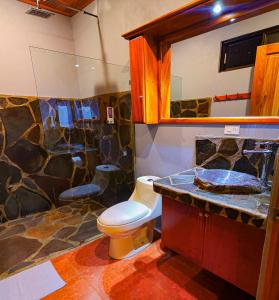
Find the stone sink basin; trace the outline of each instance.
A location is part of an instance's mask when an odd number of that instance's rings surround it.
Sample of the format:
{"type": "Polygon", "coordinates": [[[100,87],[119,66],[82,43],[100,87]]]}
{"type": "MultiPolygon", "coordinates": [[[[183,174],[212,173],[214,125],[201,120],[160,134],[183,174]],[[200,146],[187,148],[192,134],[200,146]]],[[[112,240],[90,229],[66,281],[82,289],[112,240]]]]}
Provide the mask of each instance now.
{"type": "Polygon", "coordinates": [[[204,169],[196,169],[195,172],[194,184],[200,188],[212,192],[226,194],[255,194],[264,193],[265,189],[260,180],[254,176],[244,173],[229,170],[213,169],[204,169]]]}

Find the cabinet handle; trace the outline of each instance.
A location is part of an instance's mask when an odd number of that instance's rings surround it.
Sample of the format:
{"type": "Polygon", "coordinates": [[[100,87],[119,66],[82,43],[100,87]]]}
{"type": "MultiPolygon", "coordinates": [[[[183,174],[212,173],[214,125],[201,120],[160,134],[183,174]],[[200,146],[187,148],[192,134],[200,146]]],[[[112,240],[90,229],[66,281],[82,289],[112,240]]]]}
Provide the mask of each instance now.
{"type": "Polygon", "coordinates": [[[209,214],[204,214],[205,218],[208,218],[209,216],[209,214]]]}
{"type": "Polygon", "coordinates": [[[199,217],[203,217],[203,213],[200,212],[199,215],[199,217]]]}

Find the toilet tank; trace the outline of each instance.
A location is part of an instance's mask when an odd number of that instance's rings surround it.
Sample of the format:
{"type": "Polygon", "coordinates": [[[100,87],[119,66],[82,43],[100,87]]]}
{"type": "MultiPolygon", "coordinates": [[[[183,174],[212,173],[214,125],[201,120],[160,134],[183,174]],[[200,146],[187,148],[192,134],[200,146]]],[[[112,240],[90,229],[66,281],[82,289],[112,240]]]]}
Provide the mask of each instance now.
{"type": "Polygon", "coordinates": [[[162,199],[161,195],[153,191],[153,181],[154,181],[161,178],[160,177],[152,176],[144,176],[137,178],[135,189],[129,200],[136,201],[141,203],[145,205],[150,209],[152,210],[154,214],[159,215],[157,216],[161,215],[162,199]]]}

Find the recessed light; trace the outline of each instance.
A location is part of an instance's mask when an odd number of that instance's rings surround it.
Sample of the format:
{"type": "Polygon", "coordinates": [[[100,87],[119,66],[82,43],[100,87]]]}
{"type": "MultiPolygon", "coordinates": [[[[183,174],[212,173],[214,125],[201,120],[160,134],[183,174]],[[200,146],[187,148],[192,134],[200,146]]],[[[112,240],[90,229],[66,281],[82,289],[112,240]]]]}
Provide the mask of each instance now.
{"type": "Polygon", "coordinates": [[[80,65],[79,64],[75,64],[75,66],[77,69],[80,65]]]}
{"type": "Polygon", "coordinates": [[[218,15],[221,14],[221,13],[223,9],[222,5],[220,3],[216,3],[213,8],[214,9],[212,9],[214,14],[218,15]]]}
{"type": "Polygon", "coordinates": [[[232,23],[236,21],[236,18],[231,18],[230,21],[232,23]]]}

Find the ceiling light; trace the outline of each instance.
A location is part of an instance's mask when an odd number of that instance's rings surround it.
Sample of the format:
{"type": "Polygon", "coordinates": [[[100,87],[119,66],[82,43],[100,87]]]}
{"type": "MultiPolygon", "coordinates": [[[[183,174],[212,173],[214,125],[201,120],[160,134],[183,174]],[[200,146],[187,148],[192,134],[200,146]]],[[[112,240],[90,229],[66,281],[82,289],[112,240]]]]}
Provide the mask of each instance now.
{"type": "Polygon", "coordinates": [[[77,69],[80,65],[79,64],[75,64],[75,66],[77,69]]]}
{"type": "Polygon", "coordinates": [[[235,20],[236,22],[236,18],[231,18],[230,21],[232,24],[235,20]]]}
{"type": "Polygon", "coordinates": [[[216,3],[213,8],[214,9],[212,9],[214,14],[218,15],[221,14],[221,13],[223,9],[222,5],[220,3],[216,3]]]}

